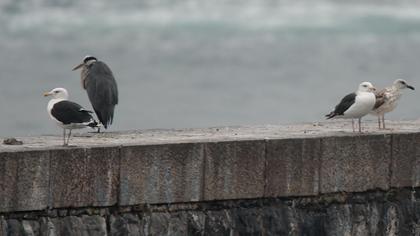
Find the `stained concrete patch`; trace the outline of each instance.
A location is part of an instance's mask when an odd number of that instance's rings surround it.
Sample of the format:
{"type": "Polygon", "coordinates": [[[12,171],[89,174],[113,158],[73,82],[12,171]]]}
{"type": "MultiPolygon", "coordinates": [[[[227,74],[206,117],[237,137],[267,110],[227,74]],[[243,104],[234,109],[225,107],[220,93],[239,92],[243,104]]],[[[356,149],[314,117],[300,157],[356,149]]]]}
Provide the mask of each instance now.
{"type": "Polygon", "coordinates": [[[209,143],[205,145],[205,159],[204,200],[217,200],[230,199],[253,198],[263,197],[264,193],[265,145],[265,141],[258,141],[223,142],[217,143],[209,143]]]}
{"type": "Polygon", "coordinates": [[[371,136],[357,136],[336,138],[334,137],[322,138],[321,155],[320,190],[321,193],[341,192],[360,192],[372,189],[389,189],[389,181],[391,157],[391,135],[373,135],[371,136]]]}
{"type": "Polygon", "coordinates": [[[392,170],[391,183],[391,187],[415,187],[420,186],[420,133],[414,134],[397,134],[393,135],[392,163],[391,170],[392,170]]]}
{"type": "Polygon", "coordinates": [[[0,211],[22,211],[46,209],[48,205],[49,189],[49,151],[26,151],[24,152],[0,152],[0,211]]]}
{"type": "Polygon", "coordinates": [[[63,207],[96,206],[108,206],[117,204],[117,190],[119,170],[119,147],[108,147],[106,148],[93,148],[89,149],[83,148],[78,148],[51,150],[51,201],[50,206],[54,208],[63,207]]]}
{"type": "Polygon", "coordinates": [[[121,184],[119,196],[120,196],[120,205],[129,205],[147,203],[165,203],[180,202],[199,201],[203,199],[202,194],[203,164],[204,166],[203,151],[203,144],[169,144],[167,145],[135,146],[122,147],[121,156],[121,169],[120,178],[121,184]]]}
{"type": "Polygon", "coordinates": [[[271,140],[267,141],[266,172],[266,182],[265,197],[294,196],[317,195],[319,192],[319,172],[321,165],[320,159],[321,145],[321,140],[317,138],[315,139],[291,139],[271,140]]]}

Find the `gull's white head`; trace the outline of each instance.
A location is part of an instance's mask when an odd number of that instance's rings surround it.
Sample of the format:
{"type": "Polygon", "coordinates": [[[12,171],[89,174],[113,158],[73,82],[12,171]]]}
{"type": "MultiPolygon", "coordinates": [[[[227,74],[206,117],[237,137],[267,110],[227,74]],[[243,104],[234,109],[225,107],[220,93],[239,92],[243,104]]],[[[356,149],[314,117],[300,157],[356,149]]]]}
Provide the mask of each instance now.
{"type": "Polygon", "coordinates": [[[55,88],[50,91],[45,93],[44,94],[45,97],[50,96],[51,96],[55,99],[68,99],[69,96],[67,90],[64,88],[55,88]]]}
{"type": "Polygon", "coordinates": [[[372,92],[376,90],[373,85],[369,82],[364,82],[360,84],[358,88],[358,92],[372,92]]]}
{"type": "Polygon", "coordinates": [[[398,89],[403,89],[408,88],[412,90],[414,90],[414,87],[410,85],[408,85],[408,84],[405,80],[401,79],[398,79],[394,81],[393,86],[398,89]]]}

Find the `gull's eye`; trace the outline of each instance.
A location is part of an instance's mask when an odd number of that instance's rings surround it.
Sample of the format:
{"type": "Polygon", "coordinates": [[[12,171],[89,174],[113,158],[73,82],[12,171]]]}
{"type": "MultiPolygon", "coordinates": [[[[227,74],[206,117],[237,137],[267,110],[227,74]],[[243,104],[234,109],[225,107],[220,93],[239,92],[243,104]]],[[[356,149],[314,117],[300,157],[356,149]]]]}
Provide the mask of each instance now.
{"type": "Polygon", "coordinates": [[[367,85],[363,85],[363,87],[367,87],[367,85]]]}
{"type": "Polygon", "coordinates": [[[406,83],[403,81],[401,81],[401,84],[405,85],[406,83]]]}
{"type": "Polygon", "coordinates": [[[59,91],[54,91],[54,93],[59,93],[59,91]]]}

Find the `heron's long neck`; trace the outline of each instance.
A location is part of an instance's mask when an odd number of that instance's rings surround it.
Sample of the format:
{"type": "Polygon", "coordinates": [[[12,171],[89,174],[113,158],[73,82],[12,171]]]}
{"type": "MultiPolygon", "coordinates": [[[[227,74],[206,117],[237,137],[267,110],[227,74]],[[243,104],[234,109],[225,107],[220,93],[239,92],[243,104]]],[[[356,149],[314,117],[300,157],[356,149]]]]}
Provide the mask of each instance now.
{"type": "Polygon", "coordinates": [[[83,66],[81,72],[81,85],[83,89],[86,89],[86,79],[88,75],[89,71],[86,66],[83,66]]]}

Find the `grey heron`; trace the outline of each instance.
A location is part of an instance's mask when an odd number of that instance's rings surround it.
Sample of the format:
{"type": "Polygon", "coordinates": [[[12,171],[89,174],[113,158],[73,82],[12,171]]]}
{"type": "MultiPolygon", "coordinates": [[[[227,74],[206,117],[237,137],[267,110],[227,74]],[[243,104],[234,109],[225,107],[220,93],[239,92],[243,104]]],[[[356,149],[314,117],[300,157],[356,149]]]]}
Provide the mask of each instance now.
{"type": "Polygon", "coordinates": [[[359,86],[357,91],[349,94],[345,96],[335,108],[332,112],[326,115],[327,119],[335,118],[351,118],[352,122],[353,132],[355,131],[354,126],[354,118],[358,118],[359,128],[359,132],[362,132],[361,125],[361,118],[369,113],[373,108],[375,104],[376,99],[374,93],[375,89],[370,82],[362,82],[359,86]]]}
{"type": "Polygon", "coordinates": [[[79,129],[87,127],[95,128],[98,125],[91,115],[92,112],[85,109],[78,104],[68,100],[68,93],[66,89],[62,88],[56,88],[48,92],[44,93],[44,97],[52,96],[52,99],[48,102],[47,109],[48,113],[52,120],[56,121],[59,126],[63,128],[63,146],[67,146],[69,142],[71,134],[72,129],[79,129]],[[66,129],[70,130],[69,131],[67,141],[66,140],[66,129]]]}
{"type": "Polygon", "coordinates": [[[369,113],[378,117],[378,123],[379,129],[385,129],[385,117],[384,119],[385,114],[392,111],[396,108],[398,101],[402,95],[401,90],[407,88],[412,90],[416,89],[410,85],[404,80],[402,79],[398,79],[394,81],[392,86],[383,89],[375,93],[376,97],[376,103],[373,110],[369,113]],[[382,127],[381,125],[382,122],[382,127]]]}
{"type": "MultiPolygon", "coordinates": [[[[89,99],[96,114],[100,122],[104,127],[105,129],[112,124],[114,115],[114,109],[118,102],[118,91],[117,84],[112,71],[104,62],[97,60],[97,58],[88,55],[84,58],[82,63],[73,68],[73,71],[82,68],[81,73],[81,82],[82,86],[87,92],[89,99]]],[[[100,128],[98,128],[98,132],[100,132],[100,128]]]]}

